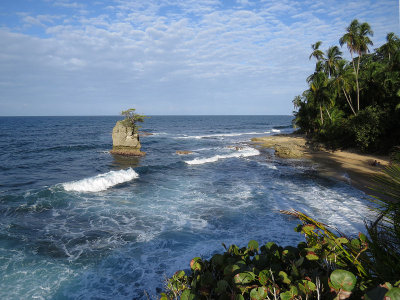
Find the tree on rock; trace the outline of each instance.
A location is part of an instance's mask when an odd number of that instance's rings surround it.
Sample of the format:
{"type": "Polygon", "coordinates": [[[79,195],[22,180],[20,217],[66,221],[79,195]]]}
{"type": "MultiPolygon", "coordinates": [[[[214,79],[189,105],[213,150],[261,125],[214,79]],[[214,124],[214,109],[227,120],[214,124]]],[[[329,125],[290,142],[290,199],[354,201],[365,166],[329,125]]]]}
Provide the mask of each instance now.
{"type": "Polygon", "coordinates": [[[121,112],[121,115],[125,116],[125,119],[117,122],[113,129],[112,136],[113,144],[113,148],[110,152],[114,154],[132,156],[142,156],[146,154],[144,152],[140,151],[141,145],[139,136],[138,131],[140,127],[138,124],[139,122],[143,122],[146,116],[135,113],[135,109],[132,108],[121,112]]]}
{"type": "Polygon", "coordinates": [[[135,113],[136,109],[132,108],[129,109],[121,112],[121,115],[125,116],[125,118],[123,121],[123,123],[125,126],[133,128],[134,133],[137,133],[140,126],[137,125],[138,122],[144,122],[144,120],[147,116],[135,113]]]}

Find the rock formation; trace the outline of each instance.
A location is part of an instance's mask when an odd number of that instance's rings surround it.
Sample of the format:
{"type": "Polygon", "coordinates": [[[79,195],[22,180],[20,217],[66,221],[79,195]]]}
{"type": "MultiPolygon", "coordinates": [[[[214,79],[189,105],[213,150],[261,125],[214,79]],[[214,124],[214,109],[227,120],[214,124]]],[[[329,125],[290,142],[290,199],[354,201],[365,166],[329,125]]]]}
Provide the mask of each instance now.
{"type": "Polygon", "coordinates": [[[118,121],[114,127],[112,134],[113,144],[113,148],[110,152],[113,154],[125,155],[134,156],[141,156],[145,155],[145,152],[140,151],[141,146],[138,133],[137,134],[132,126],[128,126],[125,121],[118,121]]]}
{"type": "Polygon", "coordinates": [[[275,149],[275,156],[282,158],[291,158],[295,159],[302,158],[307,150],[306,142],[305,138],[301,136],[289,135],[274,135],[272,136],[263,137],[257,138],[252,138],[252,142],[260,143],[262,147],[271,148],[275,149]]]}
{"type": "Polygon", "coordinates": [[[182,155],[187,155],[192,154],[195,152],[183,150],[179,150],[175,152],[177,153],[175,154],[182,155]]]}

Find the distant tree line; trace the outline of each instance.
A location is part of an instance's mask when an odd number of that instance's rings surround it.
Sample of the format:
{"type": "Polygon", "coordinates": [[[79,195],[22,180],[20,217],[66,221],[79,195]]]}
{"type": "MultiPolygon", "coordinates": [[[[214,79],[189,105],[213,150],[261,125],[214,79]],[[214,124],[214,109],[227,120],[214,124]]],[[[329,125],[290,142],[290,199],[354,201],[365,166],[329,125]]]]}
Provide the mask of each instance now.
{"type": "Polygon", "coordinates": [[[341,49],[337,46],[331,46],[324,52],[319,48],[323,42],[319,41],[312,45],[312,52],[309,58],[316,59],[315,71],[307,79],[309,88],[300,95],[295,97],[293,102],[295,108],[294,117],[294,125],[302,132],[307,134],[316,140],[320,141],[333,148],[340,148],[355,147],[365,152],[388,152],[395,146],[400,144],[400,38],[393,33],[388,33],[385,44],[370,53],[370,48],[373,44],[370,38],[374,35],[369,23],[361,23],[355,18],[347,28],[345,34],[338,40],[341,47],[346,46],[351,56],[351,62],[343,58],[341,49]]]}

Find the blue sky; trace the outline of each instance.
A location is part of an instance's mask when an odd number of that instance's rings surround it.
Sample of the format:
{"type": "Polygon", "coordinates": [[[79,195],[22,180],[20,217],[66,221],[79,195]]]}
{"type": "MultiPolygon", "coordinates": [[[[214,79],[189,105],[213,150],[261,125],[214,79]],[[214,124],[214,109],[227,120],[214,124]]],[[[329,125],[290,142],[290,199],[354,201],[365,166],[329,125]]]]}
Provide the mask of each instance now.
{"type": "Polygon", "coordinates": [[[190,114],[292,114],[292,99],[306,88],[305,78],[313,71],[315,62],[308,59],[312,44],[321,39],[323,50],[332,45],[338,45],[338,40],[353,19],[369,23],[374,31],[374,49],[384,43],[387,32],[399,33],[399,0],[294,1],[288,0],[121,0],[87,0],[83,1],[65,0],[1,0],[0,5],[0,115],[116,115],[123,109],[134,107],[140,113],[151,115],[190,114]]]}

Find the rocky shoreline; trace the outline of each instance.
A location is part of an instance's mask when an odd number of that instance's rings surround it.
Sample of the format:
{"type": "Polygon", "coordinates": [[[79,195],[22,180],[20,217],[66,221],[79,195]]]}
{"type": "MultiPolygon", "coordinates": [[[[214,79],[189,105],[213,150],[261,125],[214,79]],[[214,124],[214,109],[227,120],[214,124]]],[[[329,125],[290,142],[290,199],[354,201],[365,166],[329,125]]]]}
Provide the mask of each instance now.
{"type": "Polygon", "coordinates": [[[339,150],[333,151],[326,149],[320,144],[311,143],[305,136],[294,134],[283,134],[263,137],[259,137],[251,139],[252,142],[262,148],[271,148],[275,150],[275,156],[285,159],[305,159],[310,160],[315,164],[319,174],[332,178],[346,182],[370,195],[382,196],[370,189],[375,185],[374,177],[378,174],[383,174],[384,167],[390,164],[389,156],[369,155],[363,154],[356,152],[339,150]]]}

